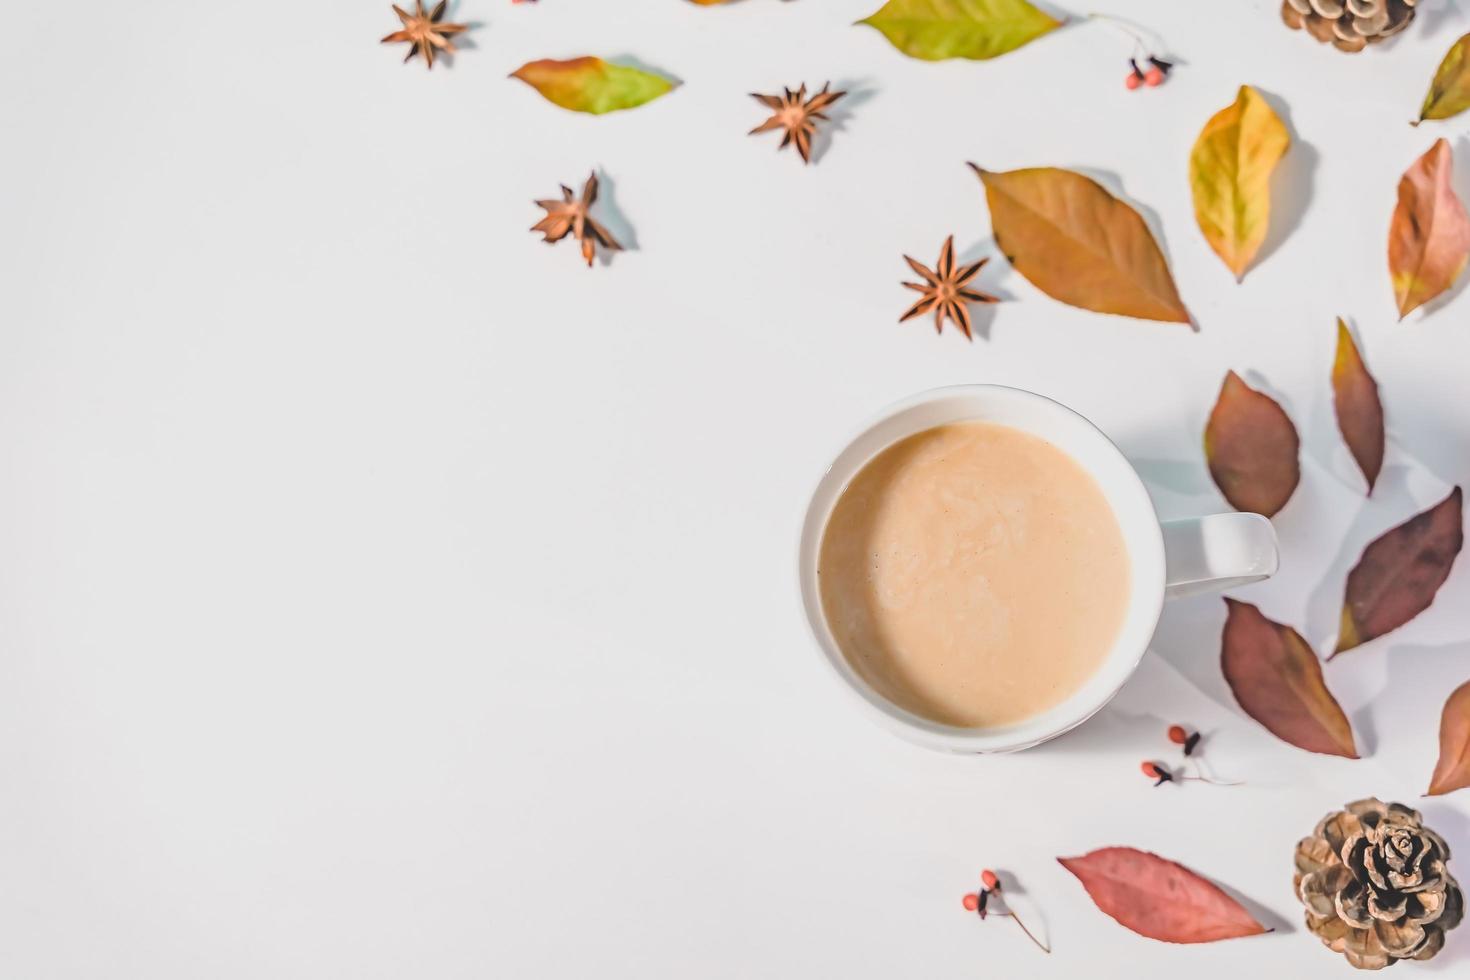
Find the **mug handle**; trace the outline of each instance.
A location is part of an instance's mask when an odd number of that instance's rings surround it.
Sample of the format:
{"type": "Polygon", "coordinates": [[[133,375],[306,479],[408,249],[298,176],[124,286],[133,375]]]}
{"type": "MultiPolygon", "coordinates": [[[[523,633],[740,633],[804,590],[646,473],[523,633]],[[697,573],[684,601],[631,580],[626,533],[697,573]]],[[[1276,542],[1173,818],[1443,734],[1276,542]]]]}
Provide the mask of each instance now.
{"type": "Polygon", "coordinates": [[[1269,519],[1259,514],[1234,512],[1163,523],[1162,528],[1166,559],[1166,600],[1224,590],[1262,580],[1274,574],[1280,565],[1275,531],[1269,519]]]}

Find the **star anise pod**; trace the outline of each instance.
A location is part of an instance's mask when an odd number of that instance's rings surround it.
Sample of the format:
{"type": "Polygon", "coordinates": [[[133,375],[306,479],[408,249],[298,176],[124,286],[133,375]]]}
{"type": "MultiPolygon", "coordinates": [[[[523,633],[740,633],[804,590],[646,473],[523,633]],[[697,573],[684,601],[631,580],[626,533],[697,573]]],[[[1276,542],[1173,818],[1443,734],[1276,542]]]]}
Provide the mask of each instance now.
{"type": "Polygon", "coordinates": [[[971,321],[966,303],[997,303],[999,298],[965,287],[988,261],[988,258],[957,269],[954,264],[953,236],[949,236],[942,248],[936,268],[932,270],[908,256],[904,256],[905,261],[923,279],[922,283],[903,282],[903,286],[921,293],[921,298],[901,317],[899,322],[930,312],[934,312],[936,331],[941,333],[945,316],[949,317],[968,339],[973,339],[971,321]]]}
{"type": "Polygon", "coordinates": [[[432,69],[437,51],[452,52],[456,50],[449,37],[469,29],[467,24],[441,23],[447,8],[447,0],[442,0],[433,8],[432,12],[426,13],[422,0],[415,0],[415,12],[411,14],[395,4],[391,7],[402,23],[402,28],[382,38],[380,43],[408,42],[411,46],[404,59],[405,63],[417,55],[422,55],[428,68],[432,69]]]}
{"type": "Polygon", "coordinates": [[[793,142],[805,164],[810,162],[811,140],[815,132],[815,121],[828,119],[822,111],[844,96],[845,92],[830,92],[830,81],[817,93],[807,100],[805,82],[794,92],[786,87],[783,96],[752,94],[753,98],[774,111],[765,122],[750,131],[749,136],[782,128],[786,131],[778,150],[793,142]]]}
{"type": "Polygon", "coordinates": [[[537,200],[535,204],[547,212],[546,216],[529,230],[543,232],[545,242],[552,243],[559,241],[571,232],[581,244],[582,254],[589,267],[593,265],[597,244],[609,250],[622,250],[621,246],[605,228],[590,217],[589,210],[597,197],[598,181],[595,171],[588,177],[579,200],[567,185],[561,185],[562,199],[537,200]]]}

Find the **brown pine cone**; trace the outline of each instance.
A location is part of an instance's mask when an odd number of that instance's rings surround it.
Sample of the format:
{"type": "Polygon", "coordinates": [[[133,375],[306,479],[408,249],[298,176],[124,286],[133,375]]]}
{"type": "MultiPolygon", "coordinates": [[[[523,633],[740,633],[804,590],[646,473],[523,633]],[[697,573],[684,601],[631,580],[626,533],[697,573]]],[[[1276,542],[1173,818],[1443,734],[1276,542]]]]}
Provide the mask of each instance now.
{"type": "Polygon", "coordinates": [[[1329,814],[1297,845],[1295,888],[1306,909],[1307,928],[1358,969],[1381,969],[1401,959],[1430,959],[1442,948],[1446,933],[1461,923],[1465,897],[1445,866],[1451,852],[1442,837],[1422,824],[1421,814],[1405,806],[1372,798],[1348,804],[1344,810],[1329,814]]]}
{"type": "Polygon", "coordinates": [[[1283,21],[1293,30],[1304,29],[1320,42],[1329,43],[1340,50],[1352,53],[1360,51],[1369,44],[1381,41],[1404,29],[1414,17],[1417,0],[1283,0],[1281,14],[1283,21]]]}

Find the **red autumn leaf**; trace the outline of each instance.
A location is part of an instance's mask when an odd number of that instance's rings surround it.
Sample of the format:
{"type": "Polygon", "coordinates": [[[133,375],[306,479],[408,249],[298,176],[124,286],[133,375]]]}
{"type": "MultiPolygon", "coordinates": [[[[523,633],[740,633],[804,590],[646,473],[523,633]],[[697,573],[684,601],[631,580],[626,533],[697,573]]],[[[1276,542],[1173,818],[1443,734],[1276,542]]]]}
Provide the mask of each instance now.
{"type": "Polygon", "coordinates": [[[1440,795],[1470,786],[1470,682],[1466,682],[1454,691],[1447,700],[1443,710],[1440,731],[1440,755],[1426,795],[1440,795]]]}
{"type": "Polygon", "coordinates": [[[1249,387],[1234,371],[1229,371],[1205,431],[1204,446],[1211,475],[1228,502],[1238,510],[1273,516],[1288,502],[1300,479],[1299,439],[1291,420],[1272,398],[1249,387]]]}
{"type": "Polygon", "coordinates": [[[1461,274],[1470,256],[1470,217],[1451,186],[1453,162],[1449,145],[1442,137],[1403,174],[1398,189],[1398,201],[1391,221],[1388,246],[1388,262],[1391,280],[1401,319],[1423,304],[1445,292],[1461,274]]]}
{"type": "Polygon", "coordinates": [[[1429,607],[1449,574],[1463,543],[1462,490],[1457,486],[1442,502],[1383,534],[1369,545],[1348,577],[1339,637],[1334,656],[1402,626],[1429,607]]]}
{"type": "Polygon", "coordinates": [[[1377,384],[1367,369],[1344,321],[1339,317],[1337,349],[1332,374],[1335,410],[1339,429],[1352,455],[1366,478],[1370,496],[1382,466],[1385,443],[1384,419],[1377,384]]]}
{"type": "Polygon", "coordinates": [[[1320,663],[1315,653],[1295,630],[1267,619],[1254,605],[1227,598],[1229,612],[1222,639],[1222,671],[1237,701],[1250,716],[1282,740],[1309,751],[1358,759],[1350,723],[1337,701],[1326,688],[1320,663]]]}
{"type": "Polygon", "coordinates": [[[1079,879],[1098,908],[1127,928],[1146,937],[1171,943],[1201,943],[1261,934],[1270,931],[1221,888],[1182,865],[1145,851],[1124,847],[1109,847],[1075,858],[1058,858],[1059,862],[1079,879]]]}

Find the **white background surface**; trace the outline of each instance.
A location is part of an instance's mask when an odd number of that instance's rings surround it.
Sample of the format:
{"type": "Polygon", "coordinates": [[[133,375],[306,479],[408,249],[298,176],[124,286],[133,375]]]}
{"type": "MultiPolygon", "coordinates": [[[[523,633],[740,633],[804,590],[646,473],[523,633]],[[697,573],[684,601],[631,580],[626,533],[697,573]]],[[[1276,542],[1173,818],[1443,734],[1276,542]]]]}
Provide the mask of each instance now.
{"type": "MultiPolygon", "coordinates": [[[[1470,567],[1462,560],[1430,613],[1326,670],[1368,757],[1354,762],[1311,756],[1276,740],[1237,710],[1218,672],[1219,600],[1172,605],[1140,674],[1106,713],[1056,744],[1009,758],[952,758],[908,746],[870,724],[824,671],[798,614],[793,551],[805,494],[853,427],[892,399],[938,384],[995,380],[1052,394],[1096,419],[1141,465],[1165,517],[1222,509],[1202,463],[1199,435],[1225,369],[1234,367],[1279,395],[1304,435],[1304,484],[1277,520],[1286,562],[1279,580],[1240,592],[1323,648],[1333,637],[1343,578],[1365,542],[1470,477],[1470,302],[1463,294],[1396,325],[1383,251],[1398,176],[1441,132],[1451,138],[1470,194],[1466,122],[1409,127],[1436,61],[1470,19],[1431,0],[1407,37],[1353,59],[1281,28],[1274,2],[1099,1],[1157,28],[1187,66],[1157,92],[1122,89],[1127,43],[1098,24],[1073,26],[990,64],[910,62],[856,21],[878,0],[752,0],[712,10],[672,0],[461,0],[474,48],[431,74],[375,42],[395,25],[385,2],[8,4],[0,128],[0,975],[17,978],[996,977],[1346,976],[1349,969],[1302,930],[1290,886],[1292,844],[1330,807],[1367,794],[1417,800],[1433,768],[1439,707],[1470,671],[1470,567]],[[1201,331],[1066,309],[996,260],[978,284],[1006,295],[975,343],[895,318],[907,305],[902,252],[931,262],[949,232],[968,256],[993,253],[982,195],[966,159],[997,169],[1046,164],[1083,168],[1146,209],[1201,331]],[[1194,228],[1184,162],[1196,132],[1244,81],[1272,95],[1294,131],[1265,260],[1238,287],[1194,228]],[[1148,847],[1224,882],[1282,927],[1275,935],[1202,947],[1172,947],[1133,936],[1099,913],[1054,858],[1116,843],[1148,847]],[[683,79],[676,93],[638,110],[595,119],[562,112],[505,75],[527,59],[626,55],[683,79]],[[1380,492],[1368,503],[1332,422],[1328,381],[1336,314],[1352,316],[1388,406],[1391,444],[1380,492]],[[540,196],[603,169],[608,223],[637,248],[594,270],[528,234],[540,196]],[[744,133],[763,117],[746,93],[829,79],[852,92],[816,167],[744,133]],[[1153,790],[1138,772],[1172,720],[1207,729],[1214,766],[1250,786],[1153,790]],[[1007,921],[978,922],[958,907],[984,865],[1015,875],[1056,950],[1044,958],[1007,921]]],[[[1470,793],[1423,803],[1470,873],[1470,793]]],[[[1470,965],[1470,929],[1433,964],[1400,969],[1451,976],[1470,965]]]]}

